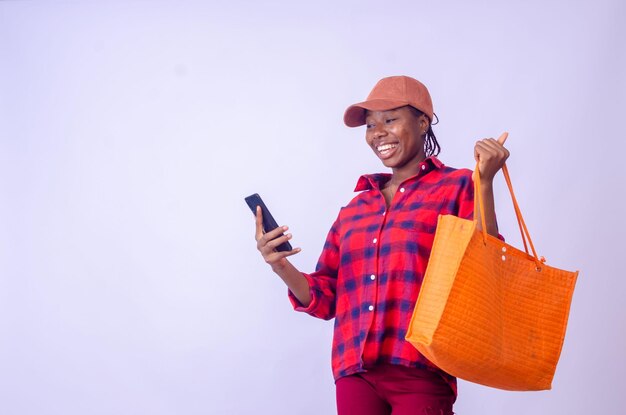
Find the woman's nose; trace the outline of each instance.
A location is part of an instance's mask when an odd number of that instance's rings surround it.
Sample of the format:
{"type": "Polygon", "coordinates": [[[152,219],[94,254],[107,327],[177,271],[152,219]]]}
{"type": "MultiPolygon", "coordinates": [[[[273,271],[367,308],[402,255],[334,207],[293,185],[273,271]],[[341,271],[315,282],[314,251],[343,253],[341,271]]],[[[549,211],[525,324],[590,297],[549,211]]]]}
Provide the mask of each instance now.
{"type": "Polygon", "coordinates": [[[384,125],[379,125],[381,124],[374,126],[373,136],[376,138],[385,136],[387,133],[385,127],[384,129],[384,125]]]}

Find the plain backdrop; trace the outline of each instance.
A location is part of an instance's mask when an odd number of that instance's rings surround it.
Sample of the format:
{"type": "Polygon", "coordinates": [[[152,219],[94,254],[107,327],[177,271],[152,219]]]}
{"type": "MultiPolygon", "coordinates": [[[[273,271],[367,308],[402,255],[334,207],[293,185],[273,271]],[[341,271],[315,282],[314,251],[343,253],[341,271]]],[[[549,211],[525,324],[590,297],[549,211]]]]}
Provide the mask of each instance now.
{"type": "MultiPolygon", "coordinates": [[[[440,122],[434,128],[443,149],[439,159],[454,167],[473,167],[474,140],[509,131],[510,168],[516,192],[535,244],[552,266],[581,271],[573,302],[567,334],[552,391],[526,393],[501,391],[461,381],[456,411],[461,414],[563,414],[620,413],[626,404],[626,330],[624,254],[624,124],[626,109],[626,3],[621,0],[579,1],[335,1],[24,1],[0,1],[0,413],[9,415],[86,414],[333,414],[336,408],[330,362],[331,323],[291,311],[284,286],[262,260],[255,247],[252,215],[242,198],[258,191],[281,224],[291,225],[294,245],[304,248],[292,261],[304,271],[313,270],[328,230],[340,207],[350,201],[358,175],[385,170],[365,144],[363,128],[349,129],[341,121],[346,106],[364,99],[380,77],[403,74],[418,78],[429,87],[440,122]]],[[[510,243],[520,245],[516,222],[500,175],[496,187],[500,229],[510,243]]]]}

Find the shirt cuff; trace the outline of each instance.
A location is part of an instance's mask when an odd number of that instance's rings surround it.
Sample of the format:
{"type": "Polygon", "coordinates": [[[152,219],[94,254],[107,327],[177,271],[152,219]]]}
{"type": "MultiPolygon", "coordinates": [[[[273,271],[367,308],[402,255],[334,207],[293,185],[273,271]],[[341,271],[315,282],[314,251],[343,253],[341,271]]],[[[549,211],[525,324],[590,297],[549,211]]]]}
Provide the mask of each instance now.
{"type": "Polygon", "coordinates": [[[318,302],[318,297],[313,289],[313,281],[311,277],[307,274],[303,273],[302,275],[306,278],[309,286],[309,291],[311,298],[311,302],[308,307],[305,307],[296,297],[291,290],[288,290],[288,297],[295,311],[305,312],[310,314],[314,311],[317,306],[318,302]]]}

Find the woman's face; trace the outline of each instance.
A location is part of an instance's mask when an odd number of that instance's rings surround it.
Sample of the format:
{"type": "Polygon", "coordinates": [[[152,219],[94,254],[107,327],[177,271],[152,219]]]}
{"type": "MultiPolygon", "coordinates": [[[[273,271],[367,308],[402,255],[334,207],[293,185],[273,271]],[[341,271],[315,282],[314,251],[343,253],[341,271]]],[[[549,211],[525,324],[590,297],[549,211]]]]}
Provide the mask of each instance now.
{"type": "Polygon", "coordinates": [[[418,164],[425,159],[424,146],[424,137],[429,125],[427,117],[423,114],[418,116],[409,106],[386,111],[366,111],[366,141],[387,168],[397,169],[418,164]]]}

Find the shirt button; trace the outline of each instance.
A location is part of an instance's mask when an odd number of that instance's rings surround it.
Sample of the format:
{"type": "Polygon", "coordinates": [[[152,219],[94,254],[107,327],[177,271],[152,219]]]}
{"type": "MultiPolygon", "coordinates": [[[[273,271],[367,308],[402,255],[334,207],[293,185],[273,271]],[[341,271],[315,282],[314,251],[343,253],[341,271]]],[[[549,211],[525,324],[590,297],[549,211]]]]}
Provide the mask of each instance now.
{"type": "Polygon", "coordinates": [[[371,305],[368,307],[369,311],[373,311],[374,309],[374,307],[375,306],[371,305]]]}
{"type": "Polygon", "coordinates": [[[371,280],[375,280],[376,278],[376,277],[373,273],[370,277],[371,280]]]}
{"type": "Polygon", "coordinates": [[[377,238],[374,238],[373,241],[374,244],[378,243],[377,242],[377,238]]]}
{"type": "Polygon", "coordinates": [[[405,188],[401,188],[399,189],[401,193],[404,193],[405,192],[405,188]]]}
{"type": "Polygon", "coordinates": [[[423,170],[427,169],[426,168],[426,165],[422,165],[421,168],[423,170]]]}

